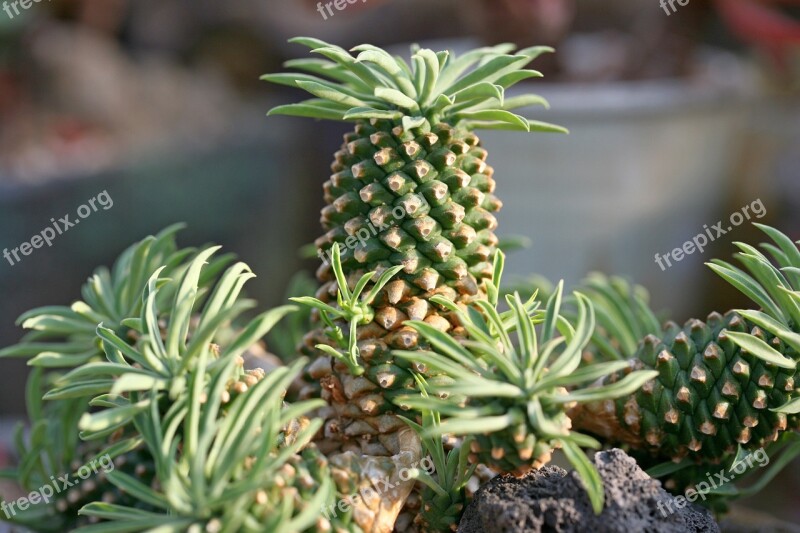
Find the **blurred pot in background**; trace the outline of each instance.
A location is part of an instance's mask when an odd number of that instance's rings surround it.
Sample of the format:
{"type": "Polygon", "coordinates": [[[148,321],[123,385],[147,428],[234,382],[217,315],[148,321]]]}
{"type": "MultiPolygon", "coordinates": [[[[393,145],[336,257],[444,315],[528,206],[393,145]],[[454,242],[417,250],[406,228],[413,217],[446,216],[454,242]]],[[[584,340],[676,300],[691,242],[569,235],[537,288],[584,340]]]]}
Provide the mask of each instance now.
{"type": "Polygon", "coordinates": [[[481,137],[495,158],[491,162],[503,184],[504,207],[498,218],[503,231],[532,237],[533,247],[514,253],[509,262],[510,272],[522,275],[535,271],[553,279],[563,278],[574,283],[594,268],[628,275],[648,286],[658,307],[667,306],[679,313],[689,312],[686,294],[695,294],[699,287],[701,266],[705,258],[697,253],[663,272],[654,261],[655,253],[667,253],[718,221],[728,202],[729,187],[746,120],[746,107],[752,96],[752,84],[743,66],[736,58],[717,51],[698,56],[692,77],[588,84],[541,84],[534,89],[550,101],[552,111],[526,110],[533,115],[571,129],[568,136],[515,137],[488,131],[481,137]]]}
{"type": "MultiPolygon", "coordinates": [[[[547,76],[525,88],[549,98],[553,111],[527,110],[534,115],[570,128],[570,136],[517,138],[498,132],[485,132],[481,139],[492,149],[492,164],[503,183],[504,208],[499,217],[504,232],[531,236],[534,246],[511,257],[509,270],[520,275],[534,272],[574,282],[592,269],[621,272],[651,287],[656,305],[672,308],[676,313],[696,313],[703,298],[682,299],[679,294],[695,294],[707,281],[704,256],[696,253],[663,272],[653,259],[656,253],[667,253],[759,196],[768,209],[778,210],[774,170],[780,146],[792,138],[790,120],[797,122],[797,109],[783,100],[779,108],[785,114],[769,126],[768,145],[755,155],[751,133],[756,126],[761,137],[765,111],[775,108],[776,100],[763,86],[752,61],[703,47],[700,43],[716,38],[708,32],[718,21],[712,3],[693,2],[668,15],[656,5],[630,0],[602,1],[596,0],[513,0],[497,3],[480,0],[471,19],[478,28],[482,19],[493,20],[492,28],[519,28],[518,20],[526,15],[532,31],[515,36],[522,47],[539,42],[540,33],[559,49],[548,63],[533,65],[547,76]],[[547,14],[557,12],[564,16],[546,19],[547,14]],[[747,167],[747,177],[738,173],[747,167]]],[[[487,30],[481,34],[493,42],[510,40],[487,30]]],[[[728,240],[745,237],[732,232],[728,240]]],[[[764,41],[773,47],[775,38],[764,41]]]]}

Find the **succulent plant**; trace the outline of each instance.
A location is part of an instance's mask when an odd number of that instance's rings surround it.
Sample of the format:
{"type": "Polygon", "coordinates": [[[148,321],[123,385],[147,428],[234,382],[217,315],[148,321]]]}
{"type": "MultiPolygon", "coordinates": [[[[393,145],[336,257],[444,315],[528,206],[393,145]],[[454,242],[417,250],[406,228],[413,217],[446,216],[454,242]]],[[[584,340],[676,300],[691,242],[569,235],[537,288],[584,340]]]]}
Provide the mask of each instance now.
{"type": "MultiPolygon", "coordinates": [[[[416,386],[411,373],[391,357],[391,349],[415,349],[419,332],[403,324],[407,320],[421,320],[443,331],[459,331],[447,312],[430,302],[433,295],[443,295],[459,303],[485,298],[482,281],[490,279],[497,242],[495,213],[502,205],[494,195],[493,169],[486,164],[487,154],[473,130],[565,131],[560,127],[523,118],[510,110],[546,102],[536,94],[505,99],[505,90],[519,82],[540,74],[523,68],[549,48],[533,47],[512,54],[513,46],[505,45],[478,49],[460,56],[414,47],[410,64],[374,46],[361,45],[349,51],[313,38],[296,38],[291,41],[306,46],[322,58],[290,60],[286,66],[302,72],[264,75],[264,80],[303,89],[316,98],[275,108],[270,113],[352,122],[355,126],[333,158],[332,175],[324,186],[325,207],[321,219],[325,234],[315,242],[324,261],[317,274],[323,285],[317,295],[324,304],[333,302],[339,289],[345,295],[369,272],[377,272],[370,286],[388,269],[400,267],[400,271],[372,301],[373,318],[358,325],[358,347],[364,372],[356,393],[336,409],[337,421],[327,425],[326,440],[338,440],[341,450],[357,449],[371,455],[391,455],[398,452],[395,438],[376,442],[376,437],[406,427],[399,419],[391,423],[392,409],[377,424],[372,396],[383,397],[416,386]],[[333,245],[339,244],[341,270],[350,288],[340,285],[333,267],[333,245]]],[[[309,367],[311,380],[346,383],[355,361],[341,371],[330,372],[330,353],[320,354],[316,346],[326,342],[326,336],[320,331],[309,335],[307,354],[323,358],[309,367]]]]}
{"type": "Polygon", "coordinates": [[[603,511],[604,486],[584,450],[620,442],[677,489],[695,484],[712,463],[735,469],[746,451],[763,446],[777,458],[767,473],[751,488],[722,487],[714,495],[721,501],[754,491],[799,453],[800,397],[795,379],[800,351],[800,249],[772,227],[759,226],[775,241],[759,250],[739,243],[744,270],[717,260],[710,266],[760,307],[661,327],[644,290],[617,278],[593,275],[570,297],[559,282],[545,298],[501,290],[505,255],[498,249],[494,176],[474,129],[562,132],[563,128],[515,115],[513,109],[547,102],[534,94],[505,99],[505,89],[539,74],[523,67],[548,48],[536,47],[514,52],[510,44],[483,48],[459,56],[413,47],[411,63],[365,44],[349,52],[313,38],[294,39],[325,58],[289,61],[301,74],[271,74],[264,79],[306,90],[317,98],[276,108],[271,113],[353,122],[324,186],[323,235],[315,243],[323,263],[317,274],[322,285],[312,297],[311,283],[297,283],[294,303],[241,321],[256,303],[241,296],[253,274],[247,265],[216,254],[220,248],[180,249],[174,243],[176,225],[127,249],[111,270],[99,269],[83,289],[83,302],[33,310],[19,320],[32,331],[0,356],[29,358],[34,369],[27,388],[31,435],[17,434],[21,463],[11,474],[28,491],[94,457],[107,454],[117,468],[13,519],[39,531],[216,531],[325,532],[454,531],[471,493],[467,486],[477,473],[521,473],[548,463],[554,450],[562,450],[582,479],[595,512],[603,511]],[[245,369],[244,355],[286,316],[291,318],[273,335],[286,367],[245,369]],[[418,468],[427,459],[433,469],[418,468]]]}
{"type": "MultiPolygon", "coordinates": [[[[243,362],[242,356],[248,348],[266,334],[272,326],[294,308],[282,307],[262,314],[254,319],[236,336],[224,345],[219,344],[219,333],[255,303],[238,297],[245,283],[254,276],[247,265],[240,263],[234,264],[221,276],[209,295],[200,289],[202,269],[219,247],[212,247],[201,252],[190,261],[181,279],[164,279],[160,268],[151,275],[142,297],[144,302],[140,315],[125,320],[137,340],[131,345],[101,323],[97,325],[97,337],[101,340],[106,361],[86,363],[63,376],[44,399],[57,400],[90,393],[95,396],[90,404],[100,409],[83,417],[79,423],[83,439],[102,438],[126,427],[140,413],[148,411],[153,405],[160,410],[176,408],[184,400],[189,386],[189,374],[200,359],[211,357],[222,362],[222,355],[243,362]],[[173,300],[169,313],[160,320],[157,300],[160,290],[173,285],[173,300]]],[[[241,388],[234,385],[226,392],[229,397],[241,388]]],[[[238,379],[244,373],[240,370],[239,374],[230,377],[238,379]]]]}
{"type": "MultiPolygon", "coordinates": [[[[332,531],[332,525],[319,511],[336,500],[336,490],[325,459],[309,442],[322,423],[302,418],[297,430],[291,431],[292,423],[318,405],[314,401],[282,406],[284,391],[306,361],[300,359],[291,367],[282,367],[229,399],[226,393],[229,382],[239,370],[235,356],[225,354],[216,359],[207,350],[187,376],[190,389],[165,415],[160,414],[156,403],[151,403],[148,411],[133,418],[156,464],[157,491],[129,476],[115,471],[108,475],[112,484],[155,507],[156,511],[144,511],[135,507],[99,502],[88,504],[80,512],[84,515],[106,521],[77,530],[83,532],[141,531],[157,528],[167,531],[209,532],[270,531],[291,533],[297,531],[332,531]]],[[[358,531],[353,528],[344,529],[346,517],[338,516],[337,531],[358,531]]]]}
{"type": "MultiPolygon", "coordinates": [[[[86,442],[79,438],[78,422],[93,409],[90,403],[96,390],[96,383],[83,383],[63,393],[56,401],[42,401],[42,396],[60,388],[68,370],[99,363],[105,356],[101,339],[95,334],[99,323],[127,343],[133,343],[135,336],[128,320],[142,310],[142,294],[151,272],[160,267],[163,273],[179,277],[197,251],[192,248],[178,249],[174,236],[183,226],[173,225],[154,236],[147,237],[124,251],[111,269],[99,268],[81,289],[83,299],[68,306],[52,306],[33,309],[20,317],[17,323],[30,330],[17,345],[0,350],[0,357],[25,357],[34,369],[28,383],[27,403],[31,427],[27,439],[20,425],[16,441],[21,465],[10,473],[26,489],[35,490],[47,483],[51,477],[74,473],[78,467],[101,455],[122,456],[118,461],[134,469],[152,471],[152,461],[141,452],[141,441],[131,434],[109,434],[106,440],[86,442]]],[[[52,501],[7,518],[33,529],[62,531],[76,527],[86,521],[78,517],[77,510],[93,498],[111,497],[115,491],[101,475],[90,483],[58,494],[52,501]]],[[[233,257],[225,254],[212,262],[198,281],[203,290],[233,257]]],[[[164,287],[154,304],[161,319],[169,312],[168,300],[174,287],[164,287]]]]}
{"type": "MultiPolygon", "coordinates": [[[[627,366],[627,362],[602,362],[581,367],[581,356],[594,331],[594,312],[585,295],[577,294],[578,320],[572,325],[561,315],[562,283],[541,310],[535,295],[524,303],[517,293],[505,297],[509,310],[501,313],[496,310],[498,288],[489,289],[489,302],[480,301],[466,311],[442,297],[435,297],[434,302],[451,310],[468,333],[467,339],[459,341],[418,320],[409,322],[430,345],[431,350],[395,352],[396,356],[423,365],[427,370],[446,375],[450,382],[428,386],[439,397],[401,396],[394,401],[402,406],[434,411],[442,414],[445,420],[422,434],[474,435],[468,456],[472,462],[486,465],[500,472],[523,472],[549,462],[554,449],[562,449],[582,477],[596,512],[600,512],[603,504],[603,489],[597,473],[580,448],[599,448],[601,444],[592,438],[572,430],[568,409],[575,404],[628,396],[657,374],[653,371],[632,372],[621,380],[603,387],[584,387],[627,366]]],[[[499,253],[495,269],[499,280],[503,255],[499,253]]]]}
{"type": "MultiPolygon", "coordinates": [[[[303,365],[302,360],[266,375],[262,369],[244,371],[242,354],[294,308],[288,305],[259,315],[242,328],[233,328],[232,322],[255,303],[239,297],[245,283],[255,275],[241,262],[218,274],[230,256],[211,260],[217,249],[175,251],[171,230],[144,240],[125,252],[115,266],[114,285],[101,284],[103,271],[89,283],[101,288],[88,301],[103,303],[103,311],[126,309],[119,314],[92,312],[78,303],[70,308],[45,308],[29,315],[40,332],[4,353],[11,356],[29,356],[36,367],[29,382],[28,404],[33,426],[29,438],[17,437],[22,463],[13,474],[26,489],[37,489],[54,476],[68,474],[90,459],[107,455],[118,466],[57,495],[51,503],[14,516],[14,521],[36,530],[55,531],[85,527],[89,531],[135,531],[158,526],[181,530],[199,523],[259,531],[265,526],[292,531],[313,526],[329,532],[331,524],[320,519],[318,510],[336,495],[324,456],[307,444],[321,423],[301,416],[322,401],[281,405],[287,385],[303,365]],[[96,319],[94,336],[89,335],[83,322],[67,314],[81,309],[87,322],[96,319]],[[71,359],[66,342],[81,343],[88,356],[71,359]],[[145,280],[142,292],[123,307],[124,297],[145,280]],[[42,361],[74,368],[65,372],[40,366],[42,361]],[[195,468],[201,459],[210,461],[208,468],[186,471],[187,464],[195,468]],[[244,511],[236,505],[249,502],[254,506],[244,511]],[[44,337],[51,342],[30,345],[44,337]],[[321,483],[325,491],[313,490],[321,483]]],[[[343,514],[334,523],[341,531],[359,531],[343,514]]]]}
{"type": "MultiPolygon", "coordinates": [[[[739,447],[756,449],[776,440],[783,431],[800,429],[800,401],[796,377],[800,348],[800,300],[797,290],[800,286],[800,252],[788,237],[770,227],[758,225],[774,242],[761,245],[769,257],[748,244],[736,243],[741,251],[737,256],[745,270],[723,261],[713,260],[708,266],[758,304],[761,310],[736,310],[725,314],[711,313],[706,321],[688,320],[683,327],[668,321],[661,332],[652,332],[652,320],[646,319],[651,330],[638,345],[630,368],[658,370],[659,375],[631,397],[586,406],[573,413],[577,425],[593,431],[610,440],[620,441],[659,457],[677,461],[686,458],[705,463],[717,463],[736,454],[739,447]]],[[[641,310],[628,307],[626,313],[642,317],[641,310]]],[[[611,383],[622,374],[607,378],[611,383]]]]}
{"type": "Polygon", "coordinates": [[[632,397],[576,407],[570,413],[577,427],[601,437],[607,443],[623,443],[652,476],[661,478],[666,488],[677,493],[699,486],[708,488],[710,472],[724,472],[730,482],[706,491],[702,503],[722,514],[734,499],[757,493],[800,453],[798,387],[796,383],[797,339],[797,276],[800,254],[792,240],[772,227],[757,224],[773,241],[760,245],[767,255],[746,244],[737,243],[745,270],[715,259],[708,265],[760,306],[760,310],[740,310],[710,314],[706,321],[688,320],[682,327],[670,320],[659,326],[643,288],[594,274],[583,287],[597,308],[606,307],[612,324],[598,328],[589,350],[592,357],[630,360],[632,369],[653,368],[660,371],[659,378],[648,383],[632,397]],[[770,467],[761,469],[740,468],[746,458],[755,453],[765,453],[770,467]]]}

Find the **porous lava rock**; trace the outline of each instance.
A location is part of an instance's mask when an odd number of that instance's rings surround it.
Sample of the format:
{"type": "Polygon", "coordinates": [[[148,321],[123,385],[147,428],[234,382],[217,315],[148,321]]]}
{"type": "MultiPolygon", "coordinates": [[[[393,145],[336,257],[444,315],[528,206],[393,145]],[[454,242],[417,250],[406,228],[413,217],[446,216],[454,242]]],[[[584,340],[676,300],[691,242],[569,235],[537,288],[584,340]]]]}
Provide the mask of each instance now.
{"type": "Polygon", "coordinates": [[[595,515],[581,481],[575,472],[568,472],[556,466],[548,466],[535,470],[520,478],[510,475],[497,476],[480,489],[471,504],[467,507],[458,529],[458,533],[521,533],[525,532],[626,533],[642,532],[673,533],[715,533],[721,531],[709,512],[700,506],[684,501],[684,506],[679,508],[674,497],[664,490],[659,482],[651,478],[623,450],[613,449],[596,453],[593,460],[605,487],[605,504],[602,514],[595,515]]]}

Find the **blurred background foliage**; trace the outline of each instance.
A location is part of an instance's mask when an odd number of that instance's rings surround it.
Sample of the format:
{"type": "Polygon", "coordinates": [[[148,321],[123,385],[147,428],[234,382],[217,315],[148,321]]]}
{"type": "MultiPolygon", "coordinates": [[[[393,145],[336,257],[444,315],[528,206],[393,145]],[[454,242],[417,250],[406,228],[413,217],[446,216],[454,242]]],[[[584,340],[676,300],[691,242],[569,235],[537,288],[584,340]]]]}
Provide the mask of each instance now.
{"type": "MultiPolygon", "coordinates": [[[[491,150],[504,208],[499,217],[501,236],[525,235],[533,246],[510,255],[507,270],[521,279],[532,273],[573,283],[597,268],[626,276],[649,287],[655,308],[669,308],[678,321],[743,303],[702,264],[713,256],[729,257],[733,240],[754,240],[759,234],[745,224],[717,240],[703,255],[693,254],[664,272],[653,262],[654,253],[665,253],[758,198],[768,211],[762,220],[799,239],[800,233],[800,5],[796,0],[694,0],[673,10],[648,0],[363,0],[323,17],[326,7],[313,0],[49,0],[19,11],[0,11],[0,248],[13,248],[105,189],[114,200],[113,209],[99,212],[15,266],[0,262],[0,347],[15,342],[21,334],[13,320],[33,306],[70,303],[95,266],[109,263],[126,245],[175,221],[188,222],[181,244],[221,243],[251,265],[259,277],[248,289],[265,306],[282,302],[292,274],[316,269],[316,259],[303,259],[298,249],[318,236],[318,211],[331,155],[348,126],[263,116],[271,106],[299,98],[290,90],[257,81],[260,74],[279,70],[282,61],[305,54],[303,47],[286,44],[289,36],[310,35],[348,47],[365,42],[406,50],[409,43],[460,50],[482,43],[549,44],[559,51],[533,65],[546,75],[532,89],[550,98],[552,110],[533,110],[534,116],[570,127],[570,137],[522,136],[489,131],[481,137],[491,150]]],[[[0,415],[5,422],[23,414],[24,362],[1,360],[0,415]]],[[[788,499],[800,489],[800,469],[795,465],[778,489],[768,492],[764,507],[786,513],[788,499]]]]}

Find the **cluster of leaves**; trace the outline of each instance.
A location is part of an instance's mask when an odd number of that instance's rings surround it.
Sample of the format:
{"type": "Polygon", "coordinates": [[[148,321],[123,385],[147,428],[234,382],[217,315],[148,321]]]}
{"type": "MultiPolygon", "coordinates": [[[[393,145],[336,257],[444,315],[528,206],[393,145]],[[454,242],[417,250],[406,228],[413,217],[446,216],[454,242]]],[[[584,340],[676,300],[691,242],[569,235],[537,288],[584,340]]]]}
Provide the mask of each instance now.
{"type": "Polygon", "coordinates": [[[200,355],[196,368],[188,374],[188,390],[163,416],[155,403],[151,403],[147,412],[138,413],[132,420],[155,459],[160,490],[155,490],[132,477],[118,472],[111,472],[108,477],[112,483],[159,510],[154,512],[100,502],[86,505],[80,513],[109,521],[79,530],[88,533],[148,530],[154,528],[165,531],[258,531],[292,532],[306,530],[317,522],[321,508],[335,500],[336,493],[324,462],[319,463],[311,456],[309,462],[314,468],[301,496],[294,501],[283,490],[285,484],[275,481],[292,459],[307,446],[321,425],[320,419],[312,421],[296,435],[287,440],[284,428],[294,419],[320,406],[321,401],[299,402],[283,409],[281,396],[306,361],[300,359],[295,365],[278,369],[228,404],[222,403],[226,382],[236,374],[235,357],[212,360],[207,353],[200,355]]]}
{"type": "MultiPolygon", "coordinates": [[[[765,225],[754,224],[771,238],[774,242],[762,244],[769,257],[754,247],[740,242],[734,244],[741,250],[735,257],[744,266],[744,270],[722,260],[713,260],[708,266],[759,306],[760,310],[737,310],[743,317],[776,336],[793,350],[793,358],[788,357],[754,336],[742,333],[729,332],[729,336],[741,347],[765,361],[781,368],[796,369],[800,363],[800,251],[795,243],[780,231],[765,225]]],[[[783,412],[793,414],[800,413],[800,396],[779,409],[783,412]]]]}
{"type": "Polygon", "coordinates": [[[308,296],[292,297],[291,300],[319,311],[321,320],[326,326],[325,333],[335,347],[319,343],[316,348],[344,363],[355,377],[364,373],[364,367],[358,363],[359,351],[357,344],[357,328],[373,321],[375,314],[372,304],[386,284],[399,272],[403,269],[402,265],[394,266],[383,271],[380,275],[376,272],[370,272],[363,275],[351,291],[342,267],[339,243],[334,243],[332,250],[332,266],[337,285],[337,301],[335,307],[314,297],[308,296]],[[343,320],[348,326],[347,336],[340,326],[336,324],[336,320],[343,320]],[[374,283],[368,293],[364,294],[366,288],[373,279],[374,283]]]}
{"type": "MultiPolygon", "coordinates": [[[[581,367],[581,354],[594,330],[594,313],[590,302],[582,294],[576,294],[579,310],[578,319],[574,326],[561,315],[562,283],[549,299],[545,309],[541,309],[535,294],[524,303],[518,294],[506,296],[507,311],[496,310],[504,256],[499,253],[495,262],[495,286],[489,290],[489,301],[479,301],[474,308],[463,309],[447,299],[437,296],[431,300],[453,312],[469,335],[468,339],[459,341],[423,322],[410,320],[407,324],[418,331],[430,344],[432,350],[395,352],[398,357],[416,361],[451,378],[451,383],[429,385],[437,397],[406,395],[395,400],[400,405],[437,412],[446,417],[444,421],[427,429],[423,435],[506,435],[505,442],[520,442],[544,453],[560,447],[583,479],[594,508],[599,513],[602,508],[604,491],[599,476],[581,448],[599,448],[601,444],[591,437],[570,430],[571,424],[566,412],[570,404],[617,398],[631,394],[655,375],[654,371],[632,372],[619,382],[602,387],[586,387],[590,383],[627,367],[627,362],[604,362],[581,367]]],[[[480,462],[492,465],[495,458],[488,453],[479,457],[480,462]]],[[[527,463],[520,455],[510,458],[521,465],[527,463]]]]}
{"type": "Polygon", "coordinates": [[[289,41],[307,47],[326,59],[297,59],[288,61],[284,66],[299,69],[301,73],[268,74],[261,78],[267,81],[299,88],[317,97],[300,103],[276,107],[269,113],[345,121],[387,119],[396,121],[407,130],[443,122],[471,129],[499,129],[524,131],[567,132],[563,127],[528,119],[510,111],[516,109],[536,105],[548,107],[547,101],[540,96],[529,94],[505,99],[505,91],[524,80],[542,75],[536,71],[523,68],[542,53],[553,51],[549,47],[538,46],[512,52],[516,47],[509,43],[473,50],[458,57],[446,51],[438,52],[413,46],[410,65],[402,58],[370,45],[361,45],[352,49],[356,56],[342,48],[313,38],[299,37],[289,41]]]}
{"type": "MultiPolygon", "coordinates": [[[[28,404],[33,426],[29,439],[18,436],[21,465],[11,473],[28,491],[40,487],[53,476],[70,472],[73,461],[106,455],[113,458],[136,449],[147,451],[155,465],[155,482],[150,485],[119,470],[108,472],[106,481],[138,502],[128,506],[97,501],[84,506],[79,513],[102,522],[83,528],[87,531],[138,531],[159,527],[170,532],[217,525],[224,531],[254,530],[294,531],[306,529],[318,519],[319,509],[336,497],[324,458],[316,457],[308,444],[322,422],[312,420],[290,435],[284,428],[319,405],[320,401],[283,405],[283,393],[305,362],[300,360],[290,367],[278,369],[251,386],[232,391],[226,389],[244,375],[241,356],[282,318],[297,309],[289,305],[258,315],[242,328],[233,330],[232,323],[256,304],[240,297],[244,284],[254,276],[246,265],[238,262],[219,275],[229,256],[212,259],[218,248],[176,250],[173,227],[158,236],[146,239],[124,252],[111,273],[100,269],[83,292],[88,304],[40,309],[25,315],[23,324],[37,329],[19,344],[4,351],[4,356],[28,356],[36,367],[29,382],[28,404]],[[287,468],[302,478],[296,502],[281,497],[276,473],[287,468]],[[69,369],[66,373],[47,368],[58,363],[69,369]]],[[[73,529],[77,517],[60,517],[53,505],[41,505],[14,516],[15,521],[37,530],[73,529]]]]}
{"type": "MultiPolygon", "coordinates": [[[[78,421],[91,409],[92,390],[77,388],[58,401],[42,401],[42,396],[62,386],[65,371],[88,364],[99,362],[105,358],[101,339],[97,334],[98,323],[121,338],[130,339],[130,328],[127,320],[140,314],[143,306],[142,294],[152,273],[160,267],[164,276],[180,277],[187,267],[188,262],[198,251],[193,248],[178,249],[174,237],[183,225],[173,225],[154,236],[147,237],[124,251],[111,269],[99,267],[82,288],[83,299],[68,306],[50,306],[33,309],[20,317],[17,323],[30,330],[17,345],[0,350],[0,357],[24,357],[34,369],[28,381],[27,403],[31,427],[28,438],[24,439],[24,428],[21,423],[17,430],[16,445],[21,458],[19,467],[5,472],[4,476],[16,478],[25,490],[37,489],[50,480],[50,476],[72,472],[74,463],[109,452],[111,457],[127,452],[135,441],[127,441],[103,451],[104,442],[85,443],[79,439],[78,421]]],[[[50,501],[9,517],[16,522],[31,527],[52,527],[59,531],[66,529],[69,519],[61,515],[50,501]]],[[[232,259],[232,254],[219,257],[207,266],[199,280],[201,286],[206,287],[232,259]]],[[[168,313],[174,289],[173,285],[164,287],[156,301],[160,318],[168,313]]]]}
{"type": "MultiPolygon", "coordinates": [[[[46,395],[45,399],[57,400],[90,394],[94,396],[90,404],[101,411],[83,417],[80,423],[83,439],[103,438],[128,424],[135,415],[149,410],[152,405],[168,400],[173,408],[184,400],[189,387],[188,376],[201,359],[220,349],[214,342],[220,329],[225,328],[242,313],[256,305],[252,300],[238,299],[245,281],[255,276],[244,263],[238,263],[230,267],[220,278],[201,310],[197,308],[205,295],[200,289],[200,274],[206,262],[219,248],[213,247],[199,253],[190,263],[175,291],[170,313],[166,318],[166,328],[159,321],[157,294],[166,286],[174,285],[173,281],[161,277],[162,269],[157,269],[150,277],[143,295],[144,304],[138,317],[132,317],[124,321],[138,340],[132,345],[101,323],[95,331],[102,344],[105,361],[89,362],[69,372],[58,382],[58,386],[46,395]]],[[[257,316],[224,350],[224,355],[215,356],[218,361],[239,357],[292,308],[280,308],[257,316]]]]}
{"type": "MultiPolygon", "coordinates": [[[[126,336],[129,328],[123,323],[127,318],[139,316],[143,304],[142,295],[150,276],[156,269],[161,268],[163,277],[179,278],[187,266],[187,260],[198,252],[193,248],[177,249],[174,235],[184,226],[177,224],[167,228],[155,236],[149,237],[131,246],[121,254],[111,270],[101,266],[89,279],[82,289],[83,300],[77,301],[70,306],[50,306],[33,309],[20,316],[16,323],[29,331],[17,345],[0,350],[0,357],[30,357],[28,365],[49,368],[71,368],[102,357],[102,349],[96,335],[96,326],[101,323],[121,336],[126,336]]],[[[204,271],[200,281],[201,286],[207,286],[235,256],[228,254],[216,258],[204,271]]],[[[161,291],[158,298],[158,310],[166,310],[174,285],[161,291]]]]}

